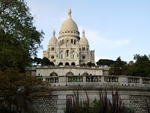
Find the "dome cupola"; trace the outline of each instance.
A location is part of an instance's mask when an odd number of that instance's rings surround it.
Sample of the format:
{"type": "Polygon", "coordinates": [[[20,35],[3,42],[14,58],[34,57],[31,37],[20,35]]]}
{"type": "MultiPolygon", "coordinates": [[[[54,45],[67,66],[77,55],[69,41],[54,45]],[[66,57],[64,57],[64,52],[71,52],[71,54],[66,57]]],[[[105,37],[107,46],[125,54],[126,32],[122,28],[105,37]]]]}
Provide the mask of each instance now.
{"type": "Polygon", "coordinates": [[[85,31],[83,29],[82,33],[82,37],[79,42],[80,45],[83,46],[89,46],[88,40],[86,39],[85,35],[85,31]]]}
{"type": "Polygon", "coordinates": [[[71,17],[71,9],[69,9],[68,12],[68,17],[63,23],[60,29],[59,36],[60,39],[62,36],[70,36],[68,35],[73,36],[74,36],[78,38],[79,38],[79,34],[78,27],[77,25],[71,17]]]}
{"type": "Polygon", "coordinates": [[[49,42],[49,45],[56,45],[57,41],[58,41],[56,37],[55,36],[55,29],[53,32],[53,35],[49,42]]]}

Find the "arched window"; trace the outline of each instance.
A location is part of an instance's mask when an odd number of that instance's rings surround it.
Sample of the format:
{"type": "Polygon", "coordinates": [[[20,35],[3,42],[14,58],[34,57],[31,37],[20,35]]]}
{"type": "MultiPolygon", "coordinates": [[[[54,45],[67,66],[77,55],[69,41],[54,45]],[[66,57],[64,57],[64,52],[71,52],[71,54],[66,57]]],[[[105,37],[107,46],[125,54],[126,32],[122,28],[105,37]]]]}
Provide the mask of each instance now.
{"type": "Polygon", "coordinates": [[[70,64],[73,66],[75,66],[75,63],[73,62],[70,64]]]}
{"type": "Polygon", "coordinates": [[[61,62],[60,61],[59,66],[64,64],[61,62]]]}
{"type": "Polygon", "coordinates": [[[69,55],[69,50],[66,50],[66,57],[70,56],[69,55]]]}
{"type": "Polygon", "coordinates": [[[58,76],[56,72],[53,72],[49,75],[52,76],[58,76]]]}
{"type": "Polygon", "coordinates": [[[67,66],[69,66],[69,63],[67,62],[64,64],[67,66]]]}
{"type": "Polygon", "coordinates": [[[46,78],[46,82],[47,81],[51,83],[58,83],[58,76],[56,72],[53,72],[51,73],[49,78],[46,78]]]}
{"type": "Polygon", "coordinates": [[[76,45],[76,40],[74,40],[74,44],[76,45]]]}
{"type": "Polygon", "coordinates": [[[68,72],[67,71],[66,76],[72,76],[75,75],[71,72],[68,72]]]}
{"type": "Polygon", "coordinates": [[[54,51],[54,47],[53,48],[52,46],[51,51],[54,51]]]}
{"type": "Polygon", "coordinates": [[[73,43],[73,39],[71,39],[71,43],[73,43]]]}

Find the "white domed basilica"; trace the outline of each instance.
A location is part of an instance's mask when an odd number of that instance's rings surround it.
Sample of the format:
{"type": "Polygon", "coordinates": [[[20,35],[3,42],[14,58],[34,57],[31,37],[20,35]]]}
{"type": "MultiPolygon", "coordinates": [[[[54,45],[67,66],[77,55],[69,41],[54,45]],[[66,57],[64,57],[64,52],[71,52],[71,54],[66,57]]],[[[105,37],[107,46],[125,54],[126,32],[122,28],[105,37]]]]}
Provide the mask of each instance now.
{"type": "Polygon", "coordinates": [[[70,99],[73,106],[74,99],[78,97],[78,102],[82,103],[81,107],[85,99],[88,98],[91,102],[96,99],[99,99],[101,93],[104,94],[107,92],[103,92],[99,89],[103,89],[107,90],[108,97],[111,103],[113,88],[118,90],[119,98],[121,98],[121,103],[123,99],[124,105],[128,108],[134,108],[135,111],[139,111],[136,113],[146,113],[145,109],[142,105],[144,99],[149,100],[150,91],[149,93],[150,85],[150,79],[148,78],[134,76],[116,75],[109,75],[109,71],[110,67],[102,66],[92,66],[82,65],[90,62],[95,63],[94,56],[94,51],[90,50],[88,41],[85,36],[85,31],[83,30],[80,38],[80,35],[77,24],[72,20],[71,15],[71,10],[69,9],[68,13],[68,17],[62,25],[59,34],[58,38],[55,37],[55,31],[53,31],[53,35],[49,42],[47,50],[43,52],[43,57],[47,57],[52,63],[53,61],[55,65],[41,66],[37,66],[35,74],[41,78],[48,86],[52,91],[52,95],[46,95],[47,99],[45,97],[37,100],[32,104],[34,112],[40,113],[44,112],[45,113],[64,113],[64,109],[66,108],[68,99],[70,99]],[[135,105],[135,99],[137,103],[135,105]]]}
{"type": "Polygon", "coordinates": [[[95,54],[94,56],[95,52],[94,50],[90,50],[89,44],[87,39],[85,36],[85,32],[83,29],[82,33],[82,37],[80,37],[80,32],[78,31],[78,27],[77,25],[71,17],[71,11],[69,8],[68,13],[68,18],[65,20],[60,29],[58,40],[55,36],[55,31],[53,31],[53,35],[49,42],[48,47],[49,48],[45,51],[43,51],[43,57],[47,57],[52,63],[53,61],[55,65],[71,65],[75,66],[85,64],[89,62],[95,63],[95,58],[94,60],[95,54]]]}

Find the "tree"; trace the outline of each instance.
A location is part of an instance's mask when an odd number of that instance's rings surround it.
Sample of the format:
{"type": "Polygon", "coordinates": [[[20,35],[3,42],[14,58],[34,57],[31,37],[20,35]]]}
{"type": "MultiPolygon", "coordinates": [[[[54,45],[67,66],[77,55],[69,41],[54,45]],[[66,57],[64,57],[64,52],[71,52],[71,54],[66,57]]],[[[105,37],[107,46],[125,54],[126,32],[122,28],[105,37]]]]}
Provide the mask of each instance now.
{"type": "Polygon", "coordinates": [[[51,61],[47,58],[45,56],[41,61],[41,65],[44,66],[50,65],[54,65],[54,63],[53,62],[49,62],[51,61]]]}
{"type": "MultiPolygon", "coordinates": [[[[38,79],[34,76],[30,76],[26,71],[25,73],[25,68],[29,65],[31,60],[31,56],[36,56],[37,51],[41,46],[41,42],[43,38],[43,33],[42,31],[38,31],[34,25],[33,24],[33,18],[30,13],[27,5],[24,0],[0,0],[0,100],[1,98],[0,104],[0,108],[3,111],[7,112],[12,111],[16,113],[21,113],[22,111],[27,112],[27,101],[34,95],[32,94],[37,94],[40,90],[41,85],[43,85],[43,82],[39,79],[38,79]]],[[[44,92],[43,89],[45,88],[42,88],[42,92],[44,92]]]]}
{"type": "Polygon", "coordinates": [[[143,55],[144,56],[137,54],[135,55],[134,56],[135,63],[133,65],[129,65],[127,73],[132,76],[139,76],[146,77],[150,77],[150,59],[147,57],[149,56],[143,55]]]}
{"type": "Polygon", "coordinates": [[[124,60],[123,62],[119,56],[114,63],[115,64],[111,65],[109,72],[110,75],[122,75],[126,74],[127,68],[127,64],[124,60]]]}
{"type": "Polygon", "coordinates": [[[34,57],[34,60],[32,57],[31,60],[32,66],[33,64],[37,65],[41,64],[42,59],[40,58],[34,57]]]}
{"type": "Polygon", "coordinates": [[[0,96],[2,101],[0,103],[0,109],[4,109],[8,111],[12,111],[16,113],[22,113],[23,111],[29,113],[28,104],[29,101],[32,100],[33,97],[39,94],[39,92],[42,92],[43,96],[46,93],[50,95],[51,93],[51,89],[50,91],[47,87],[43,86],[44,84],[40,79],[35,76],[31,76],[27,73],[21,73],[16,70],[12,69],[8,69],[5,71],[0,71],[0,88],[1,94],[0,96]]]}
{"type": "Polygon", "coordinates": [[[40,44],[43,38],[43,32],[41,31],[37,31],[36,27],[33,24],[33,18],[30,13],[27,5],[24,0],[0,0],[0,57],[0,70],[4,70],[11,67],[17,69],[18,67],[21,72],[25,71],[25,67],[30,64],[30,58],[32,55],[36,55],[37,51],[38,48],[42,46],[40,44]]]}
{"type": "Polygon", "coordinates": [[[87,66],[92,67],[90,66],[95,66],[95,63],[89,62],[88,61],[87,66]]]}
{"type": "Polygon", "coordinates": [[[102,66],[110,66],[115,63],[114,62],[113,60],[105,59],[99,59],[99,61],[97,63],[96,61],[97,65],[102,66]]]}

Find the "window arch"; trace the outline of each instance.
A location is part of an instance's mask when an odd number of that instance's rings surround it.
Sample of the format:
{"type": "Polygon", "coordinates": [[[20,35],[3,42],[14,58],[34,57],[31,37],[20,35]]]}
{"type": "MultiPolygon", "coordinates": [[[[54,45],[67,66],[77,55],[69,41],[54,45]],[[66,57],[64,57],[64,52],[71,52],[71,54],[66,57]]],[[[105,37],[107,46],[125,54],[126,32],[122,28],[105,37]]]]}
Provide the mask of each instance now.
{"type": "Polygon", "coordinates": [[[85,72],[81,75],[83,76],[87,76],[90,75],[86,72],[85,72]]]}
{"type": "Polygon", "coordinates": [[[59,66],[64,64],[61,62],[60,61],[59,66]]]}
{"type": "Polygon", "coordinates": [[[69,63],[67,62],[64,64],[67,66],[69,66],[69,63]]]}
{"type": "Polygon", "coordinates": [[[51,73],[49,78],[46,78],[46,82],[47,81],[51,83],[58,83],[58,74],[55,72],[53,72],[51,73]]]}
{"type": "Polygon", "coordinates": [[[75,63],[73,62],[70,64],[73,66],[75,66],[75,63]]]}
{"type": "Polygon", "coordinates": [[[66,76],[72,76],[75,75],[71,72],[68,72],[67,71],[66,76]]]}
{"type": "Polygon", "coordinates": [[[49,75],[52,76],[58,76],[56,72],[53,72],[49,75]]]}
{"type": "Polygon", "coordinates": [[[66,57],[70,56],[69,55],[69,50],[66,50],[66,57]]]}
{"type": "Polygon", "coordinates": [[[76,45],[76,40],[74,40],[74,44],[76,45]]]}

